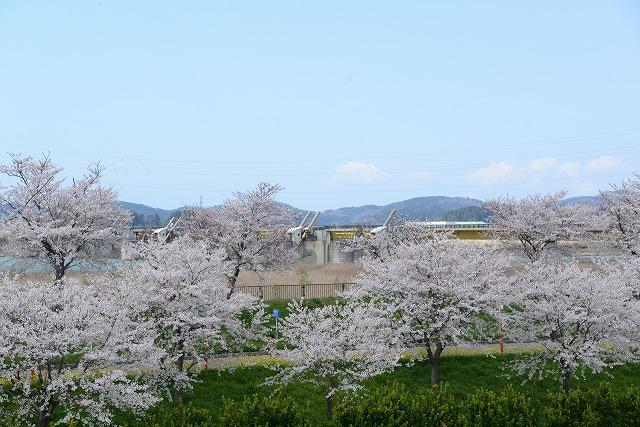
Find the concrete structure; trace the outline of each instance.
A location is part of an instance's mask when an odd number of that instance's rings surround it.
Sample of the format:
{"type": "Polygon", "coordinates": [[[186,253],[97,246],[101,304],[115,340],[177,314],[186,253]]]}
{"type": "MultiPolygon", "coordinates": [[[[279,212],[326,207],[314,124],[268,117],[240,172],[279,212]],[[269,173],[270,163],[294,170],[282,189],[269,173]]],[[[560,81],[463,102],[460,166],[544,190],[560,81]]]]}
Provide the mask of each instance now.
{"type": "MultiPolygon", "coordinates": [[[[178,236],[184,234],[184,228],[178,223],[181,221],[181,217],[177,218],[171,218],[167,226],[159,228],[133,228],[129,230],[127,238],[129,242],[136,242],[140,241],[145,242],[155,241],[160,242],[170,242],[178,236]]],[[[120,257],[124,260],[128,260],[137,259],[139,256],[133,245],[125,245],[120,249],[120,257]]]]}
{"type": "Polygon", "coordinates": [[[172,217],[169,222],[165,227],[157,228],[133,228],[129,230],[128,237],[128,241],[146,241],[153,240],[151,241],[169,242],[184,232],[183,228],[179,225],[182,217],[176,218],[172,217]]]}
{"type": "Polygon", "coordinates": [[[354,262],[354,257],[353,253],[344,251],[344,244],[358,235],[364,232],[362,228],[318,228],[309,233],[304,240],[300,241],[296,246],[302,263],[311,264],[350,263],[354,262]]]}
{"type": "MultiPolygon", "coordinates": [[[[288,230],[289,241],[297,249],[302,263],[311,264],[350,263],[355,261],[353,252],[345,251],[345,243],[359,236],[373,235],[384,232],[396,213],[394,208],[383,225],[375,226],[368,225],[358,226],[314,227],[321,212],[317,212],[310,224],[305,226],[306,221],[312,212],[307,213],[300,225],[288,230]]],[[[491,238],[487,232],[490,227],[488,223],[480,221],[464,222],[434,221],[417,222],[426,228],[452,232],[455,238],[471,240],[483,240],[491,238]]]]}
{"type": "Polygon", "coordinates": [[[453,233],[456,238],[468,240],[486,240],[491,238],[489,232],[491,225],[482,221],[450,222],[452,221],[424,221],[416,223],[430,229],[435,229],[443,231],[449,231],[453,233]]]}
{"type": "MultiPolygon", "coordinates": [[[[297,251],[302,263],[319,265],[337,263],[352,263],[356,260],[353,252],[345,251],[345,244],[357,237],[374,235],[378,233],[383,233],[390,224],[396,212],[394,208],[383,225],[339,226],[331,226],[315,227],[321,212],[316,212],[309,224],[304,225],[313,212],[309,211],[298,226],[290,228],[287,232],[290,243],[297,251]]],[[[436,221],[417,222],[426,228],[452,232],[456,238],[462,239],[481,240],[488,239],[489,224],[482,222],[458,222],[436,221]]],[[[184,232],[180,223],[181,218],[172,218],[165,227],[157,228],[135,228],[129,231],[129,241],[153,241],[168,242],[184,232]]],[[[123,251],[123,259],[135,258],[136,254],[123,251]]]]}

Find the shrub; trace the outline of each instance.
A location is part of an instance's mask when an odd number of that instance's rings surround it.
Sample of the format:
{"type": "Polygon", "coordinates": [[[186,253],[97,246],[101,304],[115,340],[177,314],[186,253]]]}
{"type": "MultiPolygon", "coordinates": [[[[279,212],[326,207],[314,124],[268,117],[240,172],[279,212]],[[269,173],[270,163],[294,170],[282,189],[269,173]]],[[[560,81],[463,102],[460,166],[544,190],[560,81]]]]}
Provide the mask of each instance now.
{"type": "Polygon", "coordinates": [[[619,400],[618,405],[620,420],[620,425],[635,426],[640,426],[640,387],[636,387],[632,388],[629,388],[622,393],[619,400]]]}
{"type": "MultiPolygon", "coordinates": [[[[210,414],[206,409],[194,407],[190,405],[175,406],[171,405],[169,406],[161,406],[154,410],[141,422],[131,424],[130,427],[196,427],[210,427],[214,425],[213,419],[210,414]]],[[[129,424],[124,425],[129,427],[129,424]]]]}
{"type": "Polygon", "coordinates": [[[405,387],[395,384],[377,388],[372,393],[362,396],[350,397],[337,404],[333,421],[336,426],[349,426],[353,427],[368,426],[437,426],[444,425],[451,427],[459,425],[458,415],[460,407],[446,385],[438,385],[416,394],[407,392],[405,387]]]}
{"type": "Polygon", "coordinates": [[[556,393],[549,396],[550,404],[544,409],[549,425],[554,427],[593,426],[604,426],[611,427],[640,425],[640,389],[634,388],[616,392],[609,383],[603,383],[598,388],[580,389],[575,389],[567,393],[556,393]]]}
{"type": "Polygon", "coordinates": [[[535,410],[530,399],[522,393],[514,390],[510,385],[506,390],[498,394],[492,391],[484,389],[477,389],[465,402],[465,407],[464,412],[466,425],[476,427],[504,426],[505,427],[532,427],[535,423],[535,410]]]}
{"type": "Polygon", "coordinates": [[[261,396],[254,396],[250,398],[246,398],[241,402],[237,402],[230,400],[225,400],[219,425],[226,427],[243,427],[312,426],[308,408],[301,408],[291,397],[287,396],[272,398],[261,396]]]}

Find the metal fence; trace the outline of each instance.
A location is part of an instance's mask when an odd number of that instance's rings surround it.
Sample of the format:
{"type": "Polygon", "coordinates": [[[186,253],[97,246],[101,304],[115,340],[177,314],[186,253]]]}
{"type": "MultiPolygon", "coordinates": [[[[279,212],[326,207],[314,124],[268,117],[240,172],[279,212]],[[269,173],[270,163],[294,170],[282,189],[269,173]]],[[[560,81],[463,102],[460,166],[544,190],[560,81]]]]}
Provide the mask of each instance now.
{"type": "Polygon", "coordinates": [[[357,284],[350,282],[346,283],[314,283],[310,284],[270,285],[243,285],[237,287],[237,291],[261,298],[265,300],[309,298],[316,298],[337,297],[342,292],[354,290],[357,284]]]}

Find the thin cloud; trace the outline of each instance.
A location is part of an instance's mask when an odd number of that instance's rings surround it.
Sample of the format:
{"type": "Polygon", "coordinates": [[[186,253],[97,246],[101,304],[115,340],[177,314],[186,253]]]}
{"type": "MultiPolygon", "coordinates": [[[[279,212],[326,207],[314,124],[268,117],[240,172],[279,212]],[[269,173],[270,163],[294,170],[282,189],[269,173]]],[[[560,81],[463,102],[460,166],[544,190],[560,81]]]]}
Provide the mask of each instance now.
{"type": "Polygon", "coordinates": [[[618,158],[611,156],[607,155],[603,155],[596,158],[586,163],[586,169],[590,171],[605,171],[612,170],[620,166],[621,162],[618,158]]]}
{"type": "Polygon", "coordinates": [[[349,181],[369,184],[386,178],[388,174],[382,171],[375,164],[356,161],[349,161],[336,167],[336,172],[330,178],[330,182],[338,182],[349,181]]]}
{"type": "Polygon", "coordinates": [[[540,157],[530,162],[518,165],[507,161],[492,162],[487,166],[471,172],[468,176],[471,180],[475,180],[484,184],[494,184],[504,182],[511,180],[526,181],[535,177],[557,179],[561,177],[566,177],[573,181],[586,178],[593,173],[613,170],[621,166],[622,162],[618,158],[608,155],[603,155],[584,162],[568,161],[570,162],[560,162],[556,159],[552,157],[540,157]]]}
{"type": "Polygon", "coordinates": [[[536,159],[531,162],[530,167],[531,171],[536,172],[540,172],[549,170],[555,168],[557,164],[557,162],[554,158],[550,157],[541,157],[543,158],[536,159]]]}
{"type": "Polygon", "coordinates": [[[486,184],[490,184],[502,182],[508,179],[514,172],[514,165],[506,161],[502,161],[498,162],[492,162],[486,167],[477,170],[468,175],[472,179],[478,180],[486,184]]]}
{"type": "Polygon", "coordinates": [[[579,177],[581,173],[582,168],[579,162],[566,162],[558,165],[558,172],[567,176],[570,178],[574,179],[579,177]]]}

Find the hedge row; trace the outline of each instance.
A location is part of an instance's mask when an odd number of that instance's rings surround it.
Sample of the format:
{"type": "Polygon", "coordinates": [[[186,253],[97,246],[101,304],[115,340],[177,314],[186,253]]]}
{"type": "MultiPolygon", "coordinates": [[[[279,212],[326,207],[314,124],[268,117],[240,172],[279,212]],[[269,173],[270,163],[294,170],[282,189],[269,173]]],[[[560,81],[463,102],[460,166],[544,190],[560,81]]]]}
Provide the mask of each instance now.
{"type": "Polygon", "coordinates": [[[520,426],[527,427],[535,425],[535,409],[530,399],[523,394],[514,390],[510,387],[501,393],[497,393],[484,389],[479,389],[465,399],[457,399],[446,385],[435,386],[418,393],[410,393],[404,387],[396,385],[378,388],[367,396],[346,399],[337,406],[333,420],[336,426],[390,426],[394,427],[409,426],[445,426],[449,427],[478,426],[520,426]]]}
{"type": "MultiPolygon", "coordinates": [[[[611,385],[605,383],[597,388],[587,389],[576,389],[567,394],[563,393],[549,394],[548,405],[538,415],[532,400],[523,393],[510,387],[499,393],[484,389],[479,389],[462,399],[455,397],[446,385],[438,385],[417,393],[408,391],[402,386],[394,384],[379,388],[365,395],[346,398],[337,403],[332,424],[337,427],[395,427],[430,426],[463,427],[530,427],[543,423],[552,427],[640,426],[640,387],[619,391],[614,390],[611,385]]],[[[152,427],[198,427],[221,426],[229,427],[288,426],[313,426],[309,408],[300,406],[293,398],[287,396],[269,397],[255,395],[242,401],[225,401],[220,419],[215,423],[206,410],[187,406],[178,408],[158,410],[145,421],[144,425],[152,427]]]]}
{"type": "Polygon", "coordinates": [[[563,393],[555,394],[550,396],[551,404],[544,409],[551,426],[584,426],[588,427],[597,426],[617,427],[640,426],[640,387],[635,387],[620,391],[615,390],[611,385],[605,384],[600,387],[587,389],[577,389],[567,394],[563,393]]]}
{"type": "Polygon", "coordinates": [[[255,395],[240,401],[226,400],[223,407],[222,414],[219,420],[215,422],[207,410],[202,408],[198,408],[188,405],[173,407],[164,406],[152,411],[145,420],[136,422],[124,427],[215,427],[219,426],[230,427],[274,427],[278,426],[287,427],[299,426],[304,427],[309,427],[313,425],[308,407],[301,407],[295,400],[288,396],[273,398],[265,396],[255,395]]]}
{"type": "Polygon", "coordinates": [[[395,385],[379,388],[367,396],[350,398],[339,404],[335,412],[334,424],[341,427],[380,426],[420,426],[479,427],[501,426],[510,427],[528,427],[540,424],[556,427],[589,427],[602,426],[613,427],[640,426],[640,386],[616,392],[609,383],[603,383],[600,387],[588,389],[576,389],[568,393],[561,392],[549,395],[549,404],[543,409],[544,415],[538,418],[532,400],[524,394],[510,387],[499,393],[484,389],[479,389],[464,399],[455,398],[446,385],[436,386],[418,393],[409,393],[403,387],[395,385]]]}

